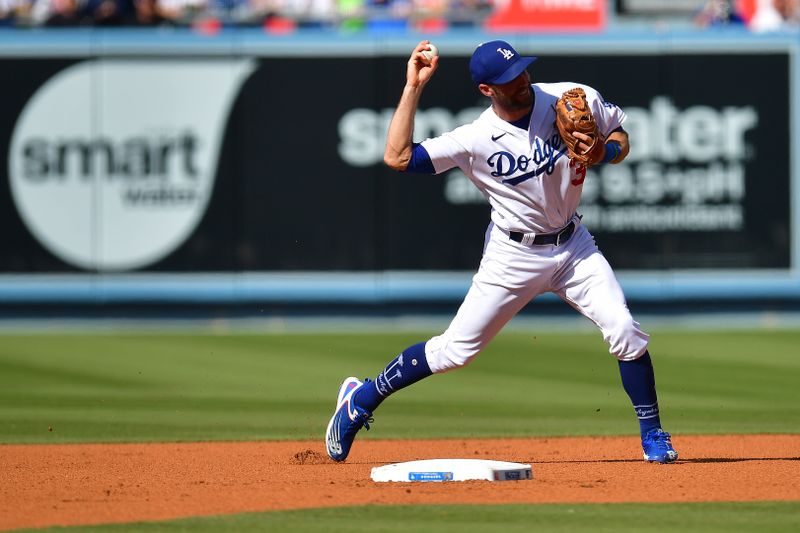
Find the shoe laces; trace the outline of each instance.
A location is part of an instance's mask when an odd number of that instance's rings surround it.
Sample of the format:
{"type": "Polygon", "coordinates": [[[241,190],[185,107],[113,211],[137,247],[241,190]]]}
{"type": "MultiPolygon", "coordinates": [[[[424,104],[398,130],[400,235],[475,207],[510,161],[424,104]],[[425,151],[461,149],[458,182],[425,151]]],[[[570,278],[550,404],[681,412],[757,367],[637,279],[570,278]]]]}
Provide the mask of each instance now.
{"type": "MultiPolygon", "coordinates": [[[[374,418],[373,418],[372,414],[365,410],[363,410],[363,414],[358,418],[363,418],[363,426],[366,430],[370,431],[370,423],[374,422],[374,418]]],[[[364,378],[363,384],[371,383],[373,381],[369,378],[364,378]]]]}
{"type": "Polygon", "coordinates": [[[355,435],[363,426],[366,430],[370,430],[370,425],[374,420],[371,414],[367,411],[357,407],[356,409],[359,411],[359,416],[354,420],[350,423],[346,431],[346,435],[348,436],[355,435]]]}
{"type": "Polygon", "coordinates": [[[658,429],[651,432],[647,435],[648,439],[657,444],[664,447],[671,446],[671,435],[663,430],[658,429]]]}

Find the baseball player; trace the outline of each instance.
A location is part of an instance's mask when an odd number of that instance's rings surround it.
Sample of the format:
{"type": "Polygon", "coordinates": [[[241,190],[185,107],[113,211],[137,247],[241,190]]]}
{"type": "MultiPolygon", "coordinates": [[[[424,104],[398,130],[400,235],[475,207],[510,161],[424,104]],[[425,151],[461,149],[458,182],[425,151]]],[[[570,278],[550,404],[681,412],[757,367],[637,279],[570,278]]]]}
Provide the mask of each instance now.
{"type": "Polygon", "coordinates": [[[429,60],[422,52],[429,50],[429,41],[421,41],[414,49],[407,64],[406,85],[389,126],[384,161],[397,171],[436,174],[458,167],[486,197],[492,208],[480,265],[465,299],[445,332],[400,352],[373,380],[349,377],[341,384],[332,417],[326,431],[326,449],[333,461],[345,461],[357,432],[371,423],[373,411],[391,394],[433,374],[441,373],[467,365],[518,311],[540,293],[553,292],[597,325],[619,365],[623,387],[632,401],[640,426],[645,461],[672,464],[678,456],[671,443],[670,435],[661,429],[653,368],[648,349],[648,336],[632,317],[615,275],[577,213],[587,164],[577,162],[583,153],[598,152],[596,164],[615,164],[623,160],[629,152],[628,136],[622,126],[627,115],[589,86],[572,83],[532,83],[526,68],[538,58],[520,56],[508,42],[498,40],[479,44],[470,61],[470,74],[477,88],[492,104],[473,122],[417,144],[412,141],[414,118],[423,89],[436,72],[440,57],[429,60]],[[571,132],[574,150],[570,149],[556,126],[556,104],[563,93],[576,88],[582,89],[604,145],[598,149],[591,134],[571,132]]]}

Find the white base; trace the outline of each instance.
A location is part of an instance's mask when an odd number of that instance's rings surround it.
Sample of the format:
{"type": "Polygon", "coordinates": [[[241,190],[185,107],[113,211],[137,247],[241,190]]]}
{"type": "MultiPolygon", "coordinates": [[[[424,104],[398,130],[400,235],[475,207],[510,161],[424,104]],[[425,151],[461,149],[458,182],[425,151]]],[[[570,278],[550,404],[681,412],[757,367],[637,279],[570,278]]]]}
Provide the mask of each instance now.
{"type": "Polygon", "coordinates": [[[464,459],[431,459],[391,464],[379,467],[372,468],[371,475],[372,480],[376,482],[446,481],[484,480],[495,481],[528,480],[533,478],[531,465],[527,464],[488,460],[464,459]]]}

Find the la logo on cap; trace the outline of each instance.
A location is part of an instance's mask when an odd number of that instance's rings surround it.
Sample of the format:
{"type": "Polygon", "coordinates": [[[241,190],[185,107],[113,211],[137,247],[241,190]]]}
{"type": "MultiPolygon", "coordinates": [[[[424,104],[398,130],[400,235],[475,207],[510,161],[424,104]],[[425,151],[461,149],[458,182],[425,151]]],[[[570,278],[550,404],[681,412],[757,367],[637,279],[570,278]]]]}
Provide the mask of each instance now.
{"type": "Polygon", "coordinates": [[[497,52],[501,53],[504,59],[509,60],[514,56],[514,53],[510,50],[502,48],[497,48],[497,52]]]}

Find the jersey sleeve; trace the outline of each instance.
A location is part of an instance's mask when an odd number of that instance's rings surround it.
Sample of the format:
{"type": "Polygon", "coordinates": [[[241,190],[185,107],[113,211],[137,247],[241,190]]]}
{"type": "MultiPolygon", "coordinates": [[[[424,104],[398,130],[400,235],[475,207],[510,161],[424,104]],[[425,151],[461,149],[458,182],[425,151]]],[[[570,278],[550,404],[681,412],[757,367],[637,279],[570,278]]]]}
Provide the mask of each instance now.
{"type": "Polygon", "coordinates": [[[427,174],[435,174],[435,170],[429,155],[424,147],[419,143],[413,143],[412,148],[412,153],[411,158],[405,172],[427,174]]]}
{"type": "Polygon", "coordinates": [[[439,174],[456,167],[461,169],[466,172],[470,166],[471,162],[471,155],[468,149],[468,131],[465,125],[450,132],[444,134],[438,137],[427,139],[421,143],[428,155],[433,166],[435,173],[439,174]]]}
{"type": "Polygon", "coordinates": [[[587,91],[587,96],[590,101],[590,106],[600,131],[604,136],[608,136],[612,132],[622,126],[627,117],[625,113],[620,107],[613,103],[606,101],[599,92],[591,88],[586,87],[591,91],[587,91]]]}

